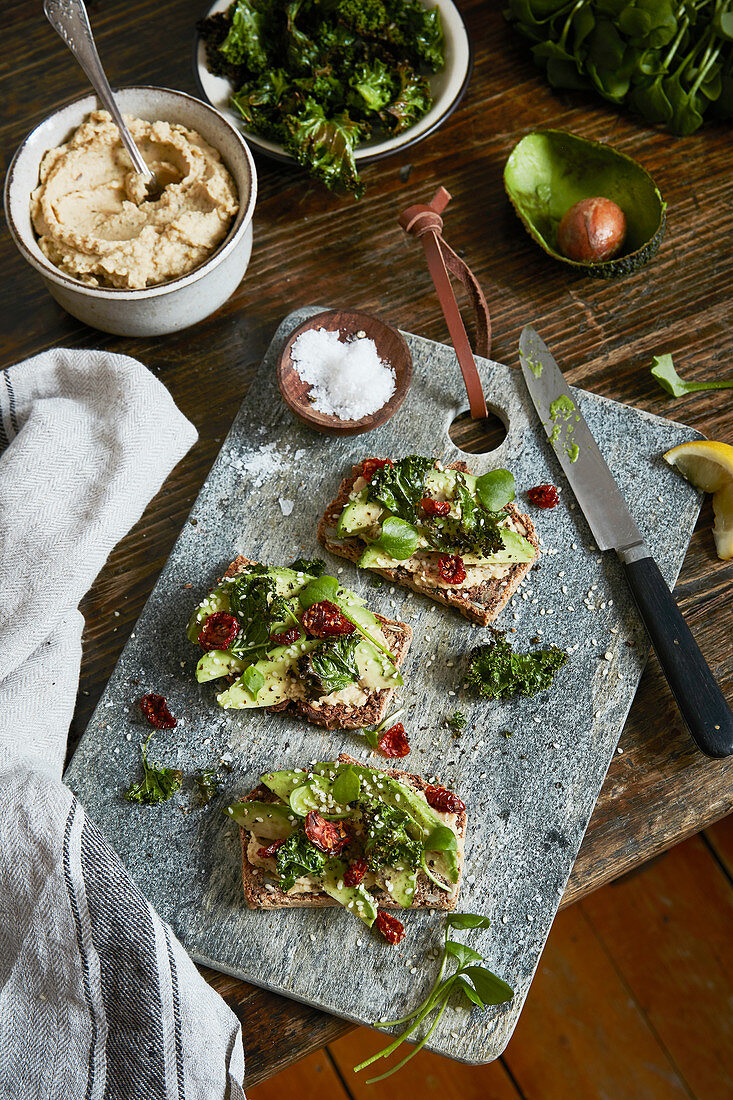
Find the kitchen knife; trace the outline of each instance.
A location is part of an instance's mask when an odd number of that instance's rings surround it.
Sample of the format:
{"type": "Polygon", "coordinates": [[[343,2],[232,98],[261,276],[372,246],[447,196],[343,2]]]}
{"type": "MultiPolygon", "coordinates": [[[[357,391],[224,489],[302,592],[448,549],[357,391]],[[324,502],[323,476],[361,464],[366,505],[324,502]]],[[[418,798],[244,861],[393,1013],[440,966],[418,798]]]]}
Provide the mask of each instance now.
{"type": "Polygon", "coordinates": [[[628,583],[664,673],[693,739],[706,755],[719,758],[733,754],[733,715],[649,550],[555,360],[535,330],[527,325],[520,336],[520,364],[528,390],[549,440],[601,551],[615,550],[624,567],[628,583]]]}

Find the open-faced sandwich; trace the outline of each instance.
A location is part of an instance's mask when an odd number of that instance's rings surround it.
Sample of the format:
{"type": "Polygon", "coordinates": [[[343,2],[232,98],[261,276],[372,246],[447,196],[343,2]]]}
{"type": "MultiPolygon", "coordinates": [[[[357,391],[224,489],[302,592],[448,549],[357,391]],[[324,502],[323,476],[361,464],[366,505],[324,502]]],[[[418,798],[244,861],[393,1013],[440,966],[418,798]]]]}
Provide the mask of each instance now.
{"type": "Polygon", "coordinates": [[[261,785],[226,810],[240,826],[244,894],[247,905],[254,909],[343,906],[370,927],[374,924],[391,943],[399,942],[405,932],[400,922],[383,909],[454,909],[458,896],[467,819],[465,805],[453,792],[403,771],[378,769],[363,765],[342,753],[337,761],[314,764],[306,770],[278,771],[263,775],[261,785]]]}
{"type": "Polygon", "coordinates": [[[328,550],[437,601],[455,607],[467,618],[485,625],[495,619],[538,557],[538,541],[532,521],[514,506],[514,478],[508,470],[494,470],[476,478],[461,461],[446,468],[433,459],[413,455],[397,460],[369,458],[354,466],[319,524],[318,538],[328,550]]]}
{"type": "Polygon", "coordinates": [[[272,711],[289,710],[326,729],[354,729],[383,720],[395,688],[404,683],[399,669],[409,647],[412,631],[408,625],[370,612],[359,596],[342,587],[338,579],[323,574],[324,562],[296,560],[291,567],[264,566],[240,556],[231,564],[218,586],[196,607],[188,626],[188,639],[205,650],[195,670],[199,683],[227,677],[228,684],[216,697],[224,709],[265,708],[272,711]]]}

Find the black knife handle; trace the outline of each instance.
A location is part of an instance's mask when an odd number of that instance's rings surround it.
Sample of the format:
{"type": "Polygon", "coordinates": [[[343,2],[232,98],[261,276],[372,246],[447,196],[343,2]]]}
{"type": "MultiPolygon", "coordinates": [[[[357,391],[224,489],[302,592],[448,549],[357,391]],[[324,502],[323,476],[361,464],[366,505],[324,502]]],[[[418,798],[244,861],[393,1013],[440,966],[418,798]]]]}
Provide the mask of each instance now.
{"type": "Polygon", "coordinates": [[[733,754],[733,715],[670,590],[651,556],[643,556],[637,560],[623,561],[629,585],[663,671],[675,698],[681,714],[699,748],[710,757],[722,758],[733,754]]]}

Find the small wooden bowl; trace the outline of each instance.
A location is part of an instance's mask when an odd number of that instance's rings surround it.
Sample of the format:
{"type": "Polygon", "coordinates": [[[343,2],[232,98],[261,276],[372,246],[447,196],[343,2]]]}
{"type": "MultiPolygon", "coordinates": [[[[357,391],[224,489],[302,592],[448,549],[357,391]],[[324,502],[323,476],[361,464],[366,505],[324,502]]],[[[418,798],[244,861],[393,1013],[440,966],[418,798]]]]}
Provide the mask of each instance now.
{"type": "Polygon", "coordinates": [[[320,433],[342,436],[358,435],[372,430],[389,420],[403,403],[411,382],[413,369],[411,353],[405,340],[399,332],[372,315],[354,311],[330,310],[315,315],[297,327],[291,334],[280,355],[277,366],[278,385],[284,401],[297,418],[320,433]],[[345,420],[314,410],[309,399],[310,384],[303,382],[292,363],[291,352],[294,341],[308,329],[322,329],[341,332],[344,338],[361,333],[374,341],[379,357],[391,365],[395,373],[395,390],[389,401],[374,413],[357,420],[345,420]]]}

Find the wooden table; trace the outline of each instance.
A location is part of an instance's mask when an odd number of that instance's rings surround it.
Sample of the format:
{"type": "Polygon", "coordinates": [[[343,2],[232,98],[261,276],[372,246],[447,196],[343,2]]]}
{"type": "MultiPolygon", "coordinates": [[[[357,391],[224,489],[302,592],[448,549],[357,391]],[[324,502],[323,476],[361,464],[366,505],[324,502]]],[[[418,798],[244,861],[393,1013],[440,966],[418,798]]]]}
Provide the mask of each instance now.
{"type": "MultiPolygon", "coordinates": [[[[446,332],[418,244],[397,227],[397,215],[409,203],[428,200],[440,182],[454,195],[446,216],[446,239],[465,256],[482,283],[494,315],[494,358],[516,365],[518,336],[525,322],[535,321],[573,384],[686,423],[714,438],[731,441],[731,391],[668,400],[648,374],[652,354],[671,350],[685,378],[709,379],[733,374],[730,290],[733,273],[730,130],[717,124],[686,140],[651,131],[592,96],[553,93],[533,65],[525,41],[509,31],[496,5],[470,0],[460,3],[477,54],[467,98],[448,122],[421,145],[366,170],[367,196],[359,203],[334,197],[310,183],[303,174],[256,158],[260,177],[252,263],[243,283],[227,305],[210,319],[178,335],[140,341],[109,336],[79,324],[57,306],[4,234],[0,248],[0,272],[8,309],[2,336],[2,367],[55,345],[103,348],[139,357],[161,378],[201,434],[197,445],[174,472],[136,527],[117,547],[81,607],[87,621],[80,693],[72,730],[72,747],[83,729],[223,439],[278,321],[293,307],[311,303],[364,309],[431,339],[446,340],[446,332]],[[669,204],[667,235],[659,254],[645,271],[616,284],[577,277],[543,255],[524,233],[505,196],[500,173],[515,140],[531,128],[563,127],[614,144],[650,169],[669,204]]],[[[656,660],[651,658],[582,847],[563,904],[570,903],[726,814],[733,805],[733,762],[710,762],[695,750],[684,730],[656,660]]],[[[193,26],[203,12],[200,0],[174,0],[162,9],[157,0],[123,4],[92,0],[89,11],[112,83],[152,83],[195,92],[190,60],[193,26]]],[[[27,131],[57,104],[86,90],[80,70],[30,0],[6,3],[5,55],[13,64],[1,80],[4,104],[2,138],[6,161],[27,131]]],[[[348,1030],[350,1024],[214,972],[205,972],[243,1022],[250,1085],[348,1030]]],[[[706,502],[676,589],[683,610],[727,696],[733,700],[731,605],[733,566],[716,560],[711,534],[712,510],[706,502]]]]}

